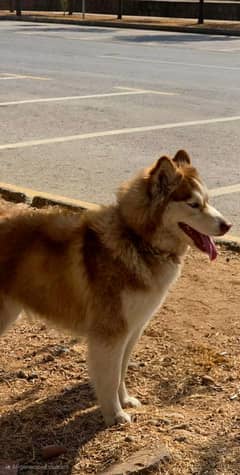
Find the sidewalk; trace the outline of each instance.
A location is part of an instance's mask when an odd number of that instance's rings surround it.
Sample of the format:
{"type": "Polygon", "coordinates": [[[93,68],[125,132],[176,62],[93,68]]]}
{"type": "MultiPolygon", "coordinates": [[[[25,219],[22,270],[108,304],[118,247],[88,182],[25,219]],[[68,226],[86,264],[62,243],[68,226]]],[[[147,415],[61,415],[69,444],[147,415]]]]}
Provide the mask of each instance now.
{"type": "Polygon", "coordinates": [[[203,25],[199,25],[196,19],[180,19],[161,17],[147,17],[123,16],[122,20],[118,20],[116,15],[85,14],[85,19],[82,18],[82,14],[76,13],[70,16],[61,12],[49,12],[23,11],[22,16],[18,18],[15,14],[5,10],[0,10],[0,20],[9,20],[30,21],[48,23],[57,23],[81,25],[92,26],[97,26],[142,29],[172,31],[194,33],[216,34],[225,35],[231,35],[240,36],[240,22],[226,21],[206,20],[203,25]]]}

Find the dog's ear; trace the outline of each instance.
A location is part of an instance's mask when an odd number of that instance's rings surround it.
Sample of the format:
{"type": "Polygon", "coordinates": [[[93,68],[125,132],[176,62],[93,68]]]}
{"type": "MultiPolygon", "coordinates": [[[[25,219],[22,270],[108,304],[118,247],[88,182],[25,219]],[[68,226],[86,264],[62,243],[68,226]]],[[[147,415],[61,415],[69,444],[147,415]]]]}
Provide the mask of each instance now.
{"type": "Polygon", "coordinates": [[[170,158],[164,156],[160,158],[155,164],[150,171],[149,178],[150,192],[153,197],[157,194],[163,199],[170,195],[175,189],[181,181],[182,176],[178,170],[174,163],[170,158]]]}
{"type": "Polygon", "coordinates": [[[188,154],[185,150],[179,150],[176,154],[174,158],[173,159],[177,166],[182,167],[186,166],[191,164],[191,160],[188,154]]]}

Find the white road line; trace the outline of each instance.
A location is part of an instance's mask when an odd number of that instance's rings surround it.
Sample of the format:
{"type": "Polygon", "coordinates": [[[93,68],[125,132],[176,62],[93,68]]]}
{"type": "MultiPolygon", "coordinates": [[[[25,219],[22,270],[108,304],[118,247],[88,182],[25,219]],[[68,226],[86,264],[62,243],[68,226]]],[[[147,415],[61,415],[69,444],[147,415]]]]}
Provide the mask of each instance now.
{"type": "Polygon", "coordinates": [[[216,49],[218,48],[212,49],[214,48],[208,48],[207,51],[219,52],[224,53],[230,53],[239,52],[240,48],[240,45],[239,47],[233,48],[223,48],[219,49],[221,48],[216,49]]]}
{"type": "Polygon", "coordinates": [[[15,77],[20,75],[18,74],[17,74],[6,72],[1,72],[0,75],[0,77],[4,76],[2,77],[8,76],[15,77]]]}
{"type": "Polygon", "coordinates": [[[174,95],[174,93],[163,92],[159,91],[155,91],[139,89],[119,88],[120,89],[126,89],[126,91],[110,93],[94,94],[90,95],[72,96],[68,96],[52,97],[46,98],[30,99],[15,101],[4,102],[0,102],[0,106],[6,106],[38,103],[56,102],[65,101],[81,100],[88,99],[99,98],[110,97],[121,96],[134,95],[149,94],[170,95],[174,95]]]}
{"type": "Polygon", "coordinates": [[[22,79],[39,80],[48,81],[52,79],[47,77],[42,77],[27,75],[8,74],[5,75],[7,76],[0,77],[0,80],[15,80],[22,79]]]}
{"type": "Polygon", "coordinates": [[[166,92],[155,90],[148,90],[137,88],[124,87],[120,86],[117,86],[113,88],[116,89],[118,89],[132,91],[138,91],[144,93],[154,94],[159,95],[180,95],[177,93],[170,92],[166,92]]]}
{"type": "Polygon", "coordinates": [[[132,57],[125,56],[105,55],[101,55],[99,56],[100,58],[109,59],[107,58],[113,59],[117,61],[133,61],[141,63],[165,64],[170,65],[179,65],[192,68],[194,66],[200,67],[203,68],[215,69],[226,70],[240,70],[240,67],[236,66],[225,66],[196,63],[192,63],[173,61],[157,60],[147,59],[132,57]]]}
{"type": "Polygon", "coordinates": [[[234,116],[232,117],[225,117],[192,121],[172,123],[149,126],[131,128],[117,129],[99,132],[80,134],[62,137],[55,137],[51,138],[34,140],[12,143],[4,144],[0,145],[0,150],[16,149],[34,146],[51,144],[68,142],[73,141],[91,139],[110,136],[124,135],[138,133],[150,132],[158,130],[170,129],[184,127],[207,125],[219,123],[226,123],[240,120],[240,116],[234,116]]]}
{"type": "Polygon", "coordinates": [[[52,80],[51,78],[47,77],[41,77],[29,75],[22,75],[21,78],[24,79],[39,80],[44,81],[48,81],[52,80]]]}
{"type": "Polygon", "coordinates": [[[240,184],[234,184],[236,185],[232,185],[221,187],[215,188],[210,190],[209,193],[210,196],[215,197],[221,196],[234,193],[240,193],[240,184]]]}

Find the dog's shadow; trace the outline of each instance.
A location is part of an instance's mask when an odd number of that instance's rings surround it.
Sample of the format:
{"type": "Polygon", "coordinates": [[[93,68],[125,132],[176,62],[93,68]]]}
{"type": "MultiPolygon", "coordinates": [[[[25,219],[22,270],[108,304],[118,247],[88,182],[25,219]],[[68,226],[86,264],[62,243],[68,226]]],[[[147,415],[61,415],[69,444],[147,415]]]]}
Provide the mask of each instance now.
{"type": "Polygon", "coordinates": [[[14,410],[5,415],[0,418],[0,437],[1,459],[11,461],[19,464],[19,474],[28,473],[34,473],[34,467],[38,470],[37,474],[46,473],[46,461],[44,461],[42,454],[42,447],[49,445],[53,445],[62,446],[66,449],[66,453],[57,458],[47,461],[48,469],[51,474],[55,473],[67,475],[72,473],[72,468],[81,448],[100,431],[104,429],[104,424],[99,410],[94,406],[95,402],[93,393],[88,383],[80,383],[40,402],[36,401],[21,411],[14,410]]]}

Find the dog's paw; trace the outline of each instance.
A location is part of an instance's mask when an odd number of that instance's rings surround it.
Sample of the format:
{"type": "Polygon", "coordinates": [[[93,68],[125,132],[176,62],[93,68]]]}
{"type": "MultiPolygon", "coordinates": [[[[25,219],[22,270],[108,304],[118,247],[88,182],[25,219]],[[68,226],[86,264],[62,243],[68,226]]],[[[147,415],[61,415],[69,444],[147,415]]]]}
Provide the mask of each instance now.
{"type": "Polygon", "coordinates": [[[123,408],[130,407],[134,408],[139,407],[141,406],[141,402],[136,398],[132,396],[127,396],[120,402],[122,402],[122,406],[123,408]]]}
{"type": "Polygon", "coordinates": [[[123,411],[113,415],[105,415],[104,418],[105,422],[107,426],[111,426],[117,424],[121,424],[130,423],[131,421],[131,416],[125,412],[123,411]]]}

